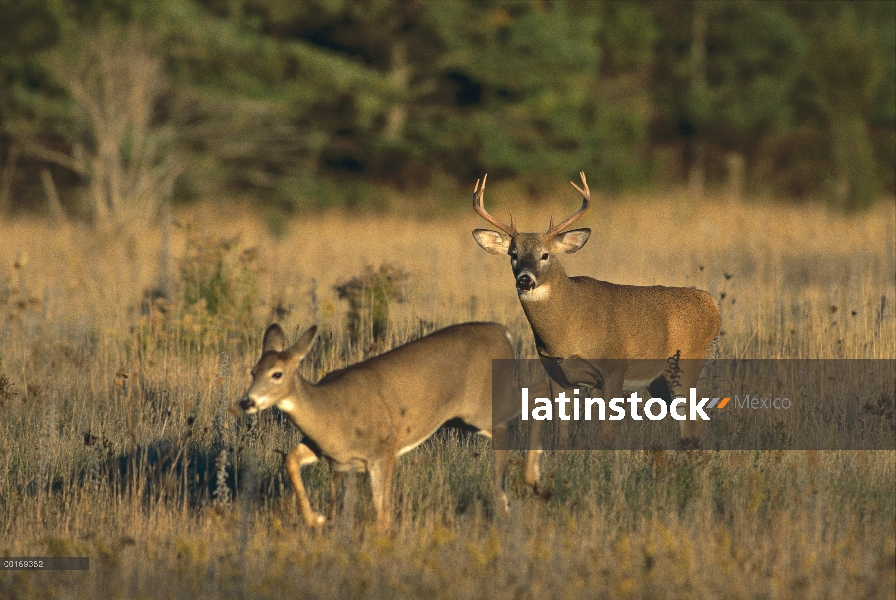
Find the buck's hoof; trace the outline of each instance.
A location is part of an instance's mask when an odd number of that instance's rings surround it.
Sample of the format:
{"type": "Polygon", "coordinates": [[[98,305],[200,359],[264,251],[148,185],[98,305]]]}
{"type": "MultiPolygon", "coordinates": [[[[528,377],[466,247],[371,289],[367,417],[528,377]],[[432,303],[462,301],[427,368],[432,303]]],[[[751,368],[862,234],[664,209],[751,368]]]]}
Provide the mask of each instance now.
{"type": "Polygon", "coordinates": [[[549,501],[551,499],[553,490],[551,486],[545,486],[540,483],[542,482],[536,482],[532,485],[532,489],[536,496],[540,498],[545,501],[549,501]]]}

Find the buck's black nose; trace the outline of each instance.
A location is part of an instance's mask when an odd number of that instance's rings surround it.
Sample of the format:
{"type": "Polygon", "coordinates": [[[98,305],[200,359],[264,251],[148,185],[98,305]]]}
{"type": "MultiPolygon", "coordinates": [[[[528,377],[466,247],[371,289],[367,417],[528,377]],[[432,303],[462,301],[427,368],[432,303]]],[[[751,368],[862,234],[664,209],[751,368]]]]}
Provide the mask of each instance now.
{"type": "Polygon", "coordinates": [[[530,291],[536,287],[535,280],[528,274],[521,274],[518,278],[516,283],[518,290],[522,292],[526,292],[530,291]]]}
{"type": "Polygon", "coordinates": [[[240,410],[247,411],[255,407],[255,401],[248,397],[246,397],[240,400],[239,404],[240,410]]]}

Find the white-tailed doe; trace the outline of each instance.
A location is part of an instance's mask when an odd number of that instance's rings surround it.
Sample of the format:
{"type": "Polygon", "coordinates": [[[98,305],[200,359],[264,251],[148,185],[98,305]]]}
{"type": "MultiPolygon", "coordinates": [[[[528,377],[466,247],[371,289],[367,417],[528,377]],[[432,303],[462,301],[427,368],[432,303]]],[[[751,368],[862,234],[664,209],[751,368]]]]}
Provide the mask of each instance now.
{"type": "MultiPolygon", "coordinates": [[[[506,447],[506,421],[518,414],[520,407],[509,398],[498,409],[493,426],[492,379],[492,360],[514,358],[508,329],[497,323],[470,323],[451,326],[370,359],[330,373],[314,385],[300,376],[297,369],[315,340],[317,327],[309,328],[292,347],[287,348],[284,331],[275,323],[265,331],[261,358],[252,370],[252,383],[237,406],[246,413],[254,413],[276,405],[303,432],[304,440],[286,456],[286,468],[296,493],[303,520],[310,526],[322,525],[327,518],[312,510],[301,477],[301,467],[325,458],[336,471],[365,471],[369,472],[378,530],[388,530],[392,520],[391,489],[396,458],[418,446],[449,420],[459,419],[482,434],[494,438],[495,447],[506,447]]],[[[504,481],[506,451],[495,450],[494,491],[501,510],[507,509],[504,481]]],[[[538,475],[538,452],[530,452],[527,476],[534,488],[538,475]]]]}
{"type": "MultiPolygon", "coordinates": [[[[588,228],[563,231],[581,217],[590,205],[591,198],[585,175],[581,172],[582,188],[572,183],[584,199],[578,211],[555,227],[552,220],[546,233],[521,233],[516,230],[512,213],[509,226],[486,212],[483,201],[486,178],[474,188],[473,203],[476,213],[501,231],[475,229],[473,235],[479,245],[490,253],[509,255],[520,302],[533,331],[538,353],[551,379],[562,387],[601,385],[605,399],[622,397],[623,390],[638,391],[649,385],[652,392],[678,386],[685,391],[696,386],[701,371],[720,326],[719,310],[713,298],[706,291],[678,287],[620,285],[582,276],[568,277],[558,258],[560,254],[577,252],[592,235],[588,228]],[[675,361],[678,371],[669,382],[669,360],[675,361]],[[583,360],[591,367],[582,369],[583,360]],[[564,371],[564,360],[571,367],[564,371]]],[[[701,433],[699,421],[680,421],[682,447],[699,447],[701,433]]],[[[609,434],[604,426],[601,435],[609,434]]]]}

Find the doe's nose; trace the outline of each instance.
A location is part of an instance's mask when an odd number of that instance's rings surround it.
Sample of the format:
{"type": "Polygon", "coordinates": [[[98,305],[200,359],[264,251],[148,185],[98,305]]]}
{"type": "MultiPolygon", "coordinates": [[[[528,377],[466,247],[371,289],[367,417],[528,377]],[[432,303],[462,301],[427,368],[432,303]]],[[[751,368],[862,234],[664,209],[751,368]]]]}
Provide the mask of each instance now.
{"type": "Polygon", "coordinates": [[[516,283],[518,290],[522,292],[526,292],[530,291],[536,287],[536,282],[529,274],[525,273],[518,277],[516,283]]]}
{"type": "Polygon", "coordinates": [[[256,406],[255,400],[249,397],[245,397],[239,401],[239,405],[240,409],[244,411],[248,411],[256,406]]]}

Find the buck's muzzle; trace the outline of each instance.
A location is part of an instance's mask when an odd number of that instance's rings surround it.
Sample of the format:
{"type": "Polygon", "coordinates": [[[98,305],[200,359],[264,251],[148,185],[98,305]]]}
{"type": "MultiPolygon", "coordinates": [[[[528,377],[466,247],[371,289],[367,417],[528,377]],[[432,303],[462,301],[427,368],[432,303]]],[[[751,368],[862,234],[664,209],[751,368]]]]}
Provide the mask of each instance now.
{"type": "Polygon", "coordinates": [[[517,289],[521,292],[528,292],[532,290],[536,287],[536,283],[533,277],[527,273],[525,273],[520,275],[517,279],[516,283],[517,289]]]}

